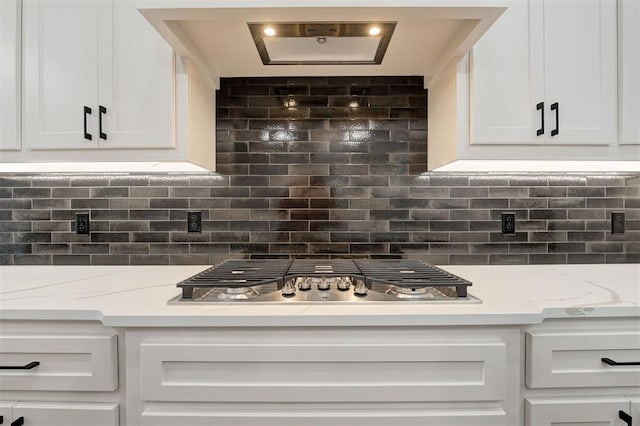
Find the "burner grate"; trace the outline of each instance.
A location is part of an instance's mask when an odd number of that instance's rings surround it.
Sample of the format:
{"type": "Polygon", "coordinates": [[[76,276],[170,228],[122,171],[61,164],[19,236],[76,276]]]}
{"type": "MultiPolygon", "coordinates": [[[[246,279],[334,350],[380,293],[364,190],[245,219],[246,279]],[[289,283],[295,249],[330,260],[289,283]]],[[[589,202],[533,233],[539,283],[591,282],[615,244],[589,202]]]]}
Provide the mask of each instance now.
{"type": "Polygon", "coordinates": [[[192,299],[194,288],[231,287],[249,287],[276,282],[279,288],[282,286],[284,277],[292,262],[291,260],[228,260],[219,265],[214,266],[179,283],[176,285],[182,289],[184,299],[192,299]]]}
{"type": "Polygon", "coordinates": [[[363,260],[359,259],[354,261],[364,275],[367,286],[371,288],[374,283],[380,283],[408,289],[414,289],[426,287],[454,287],[457,297],[467,297],[467,287],[471,285],[471,282],[447,272],[441,269],[414,259],[382,260],[363,260]]]}

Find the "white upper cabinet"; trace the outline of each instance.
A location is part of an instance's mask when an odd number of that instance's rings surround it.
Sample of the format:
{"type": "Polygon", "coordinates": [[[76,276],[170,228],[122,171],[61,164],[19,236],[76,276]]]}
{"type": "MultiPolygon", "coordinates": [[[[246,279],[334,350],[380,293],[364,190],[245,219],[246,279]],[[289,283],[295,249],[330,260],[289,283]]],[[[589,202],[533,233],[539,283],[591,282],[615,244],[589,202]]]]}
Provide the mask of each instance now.
{"type": "Polygon", "coordinates": [[[513,0],[505,13],[473,49],[470,73],[470,142],[476,144],[614,144],[617,138],[616,19],[616,3],[608,0],[513,0]]]}
{"type": "Polygon", "coordinates": [[[636,0],[619,0],[619,31],[620,43],[619,47],[620,59],[620,103],[621,107],[620,116],[621,127],[620,144],[640,144],[640,3],[636,0]]]}
{"type": "Polygon", "coordinates": [[[0,4],[0,150],[20,150],[20,39],[20,0],[2,0],[0,4]]]}
{"type": "Polygon", "coordinates": [[[24,0],[24,138],[26,147],[33,149],[131,148],[161,148],[174,146],[173,92],[174,88],[173,54],[171,49],[137,11],[135,1],[113,0],[24,0]]]}

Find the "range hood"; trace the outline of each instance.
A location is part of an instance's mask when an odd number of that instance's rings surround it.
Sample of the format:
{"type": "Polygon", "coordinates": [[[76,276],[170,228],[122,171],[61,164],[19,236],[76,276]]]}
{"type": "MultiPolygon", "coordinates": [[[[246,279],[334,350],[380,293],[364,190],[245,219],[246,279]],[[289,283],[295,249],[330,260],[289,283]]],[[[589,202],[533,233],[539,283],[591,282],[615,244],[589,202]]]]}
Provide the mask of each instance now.
{"type": "MultiPolygon", "coordinates": [[[[216,88],[219,77],[266,76],[317,76],[420,75],[425,77],[425,87],[429,86],[452,61],[463,56],[506,9],[507,0],[300,0],[296,1],[274,0],[155,0],[146,7],[143,1],[140,11],[144,16],[181,56],[197,66],[216,88]],[[298,23],[331,24],[348,23],[354,24],[385,23],[395,22],[393,35],[388,42],[383,60],[379,64],[374,61],[331,61],[330,57],[321,64],[310,65],[283,61],[275,65],[265,63],[264,52],[260,52],[249,25],[298,23]]],[[[366,49],[366,38],[344,40],[325,36],[317,42],[328,46],[348,46],[354,58],[359,58],[366,53],[357,51],[357,41],[366,49]]],[[[301,40],[289,40],[289,43],[270,43],[279,46],[278,55],[283,57],[301,53],[284,51],[282,46],[304,46],[301,40]]],[[[341,52],[335,52],[336,57],[345,58],[341,52]]],[[[300,51],[310,50],[302,47],[300,51]]]]}

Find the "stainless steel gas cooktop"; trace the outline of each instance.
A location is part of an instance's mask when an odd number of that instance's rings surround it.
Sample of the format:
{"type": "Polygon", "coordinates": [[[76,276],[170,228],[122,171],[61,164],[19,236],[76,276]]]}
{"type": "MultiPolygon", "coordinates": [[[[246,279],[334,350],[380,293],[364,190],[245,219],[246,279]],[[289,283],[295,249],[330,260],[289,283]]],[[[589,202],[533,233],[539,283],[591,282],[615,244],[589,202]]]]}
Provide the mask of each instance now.
{"type": "Polygon", "coordinates": [[[183,292],[168,303],[314,303],[346,302],[357,303],[374,302],[378,303],[453,302],[482,303],[479,299],[468,294],[467,289],[473,283],[436,267],[413,259],[389,260],[228,260],[176,284],[183,292]]]}

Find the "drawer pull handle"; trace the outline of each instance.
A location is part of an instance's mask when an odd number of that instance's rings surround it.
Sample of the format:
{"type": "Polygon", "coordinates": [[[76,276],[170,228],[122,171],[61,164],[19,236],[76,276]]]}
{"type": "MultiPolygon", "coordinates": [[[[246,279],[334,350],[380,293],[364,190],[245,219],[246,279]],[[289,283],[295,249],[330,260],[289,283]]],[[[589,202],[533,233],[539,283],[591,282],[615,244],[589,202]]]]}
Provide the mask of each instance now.
{"type": "Polygon", "coordinates": [[[536,135],[539,136],[543,135],[545,130],[544,115],[544,102],[539,102],[536,106],[536,110],[542,111],[541,112],[541,127],[536,131],[536,135]]]}
{"type": "Polygon", "coordinates": [[[551,112],[555,110],[556,126],[551,132],[551,136],[555,136],[559,134],[559,106],[558,102],[551,104],[551,108],[550,106],[551,112]]]}
{"type": "Polygon", "coordinates": [[[38,361],[34,361],[22,366],[0,366],[0,369],[8,369],[17,370],[15,369],[22,370],[27,370],[32,369],[36,367],[40,364],[38,361]]]}
{"type": "Polygon", "coordinates": [[[24,417],[20,416],[22,417],[17,418],[16,420],[12,422],[10,426],[23,426],[24,424],[24,417]]]}
{"type": "Polygon", "coordinates": [[[103,114],[106,114],[107,110],[105,106],[100,105],[99,108],[99,137],[104,140],[108,139],[107,138],[107,134],[103,131],[103,114]]]}
{"type": "Polygon", "coordinates": [[[613,360],[609,358],[601,358],[601,361],[611,366],[640,366],[640,362],[618,362],[613,360]]]}
{"type": "Polygon", "coordinates": [[[618,414],[619,414],[619,418],[624,421],[627,425],[628,426],[632,426],[632,416],[627,413],[624,411],[620,410],[618,414]]]}
{"type": "Polygon", "coordinates": [[[84,106],[83,110],[84,114],[83,117],[84,138],[88,140],[92,140],[92,136],[91,134],[87,132],[87,115],[89,115],[92,113],[92,109],[88,106],[84,106]]]}
{"type": "Polygon", "coordinates": [[[4,420],[2,415],[1,417],[0,415],[0,424],[3,424],[3,420],[4,420]]]}

